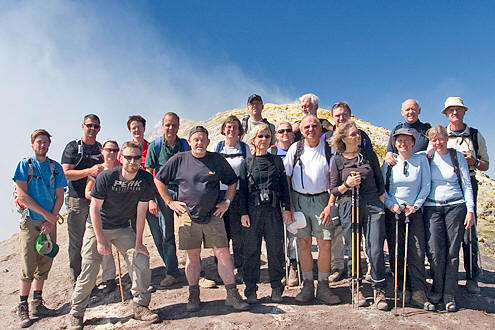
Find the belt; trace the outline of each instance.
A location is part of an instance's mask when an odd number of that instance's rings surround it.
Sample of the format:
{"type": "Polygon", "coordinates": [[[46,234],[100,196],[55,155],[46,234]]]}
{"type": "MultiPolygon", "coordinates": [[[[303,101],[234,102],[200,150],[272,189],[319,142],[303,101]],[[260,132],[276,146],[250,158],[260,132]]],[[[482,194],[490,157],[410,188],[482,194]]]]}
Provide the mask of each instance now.
{"type": "Polygon", "coordinates": [[[309,197],[319,196],[323,194],[327,194],[328,192],[326,191],[318,193],[312,194],[306,193],[302,193],[294,190],[294,192],[296,192],[298,194],[309,197]]]}
{"type": "Polygon", "coordinates": [[[463,200],[465,198],[463,197],[456,197],[458,198],[454,198],[442,201],[440,200],[435,200],[428,198],[427,197],[426,201],[439,204],[448,204],[455,201],[463,200]]]}

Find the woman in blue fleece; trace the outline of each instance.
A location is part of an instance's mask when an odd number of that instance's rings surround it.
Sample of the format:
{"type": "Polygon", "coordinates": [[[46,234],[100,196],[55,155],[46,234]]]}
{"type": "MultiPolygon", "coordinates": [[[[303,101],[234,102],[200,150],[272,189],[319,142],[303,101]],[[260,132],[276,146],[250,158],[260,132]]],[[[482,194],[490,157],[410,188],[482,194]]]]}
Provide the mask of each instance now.
{"type": "Polygon", "coordinates": [[[433,281],[431,292],[429,297],[431,302],[437,304],[443,299],[447,313],[457,311],[455,299],[458,283],[459,250],[465,229],[470,228],[474,222],[474,204],[468,166],[463,154],[447,147],[447,141],[448,137],[446,129],[442,126],[436,125],[427,132],[428,137],[433,148],[427,153],[430,161],[432,183],[430,193],[424,204],[424,213],[427,247],[426,251],[430,264],[433,281]]]}
{"type": "Polygon", "coordinates": [[[385,216],[386,233],[390,265],[397,279],[399,289],[403,289],[405,238],[406,225],[405,220],[407,216],[410,220],[409,227],[406,286],[406,295],[412,295],[410,301],[412,305],[432,312],[436,307],[426,298],[426,276],[424,264],[425,252],[425,231],[422,211],[422,207],[430,191],[431,175],[428,161],[424,154],[413,154],[413,148],[415,144],[415,131],[408,128],[400,128],[393,133],[393,143],[398,152],[396,156],[397,163],[391,167],[384,162],[382,168],[386,189],[385,196],[386,218],[385,216]],[[397,272],[395,273],[396,216],[398,216],[398,249],[397,272]]]}

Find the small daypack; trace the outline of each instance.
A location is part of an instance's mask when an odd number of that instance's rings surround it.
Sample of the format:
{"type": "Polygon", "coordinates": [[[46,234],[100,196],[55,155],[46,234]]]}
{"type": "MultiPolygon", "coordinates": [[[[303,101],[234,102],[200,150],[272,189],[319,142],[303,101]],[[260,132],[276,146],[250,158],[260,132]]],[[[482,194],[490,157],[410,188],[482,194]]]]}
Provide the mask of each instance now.
{"type": "MultiPolygon", "coordinates": [[[[239,140],[241,153],[233,154],[220,154],[225,158],[234,158],[240,156],[241,156],[245,159],[247,154],[247,150],[246,152],[247,146],[245,142],[240,141],[239,140]]],[[[225,145],[225,140],[222,140],[216,145],[215,152],[220,153],[223,149],[225,145]]]]}

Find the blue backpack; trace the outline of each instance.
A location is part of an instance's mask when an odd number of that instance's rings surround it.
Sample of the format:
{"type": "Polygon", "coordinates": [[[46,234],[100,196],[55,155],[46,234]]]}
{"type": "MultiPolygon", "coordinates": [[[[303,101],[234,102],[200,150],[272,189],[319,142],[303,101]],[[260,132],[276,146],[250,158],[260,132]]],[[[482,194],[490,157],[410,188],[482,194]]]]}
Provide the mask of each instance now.
{"type": "MultiPolygon", "coordinates": [[[[159,155],[161,150],[162,141],[162,137],[156,137],[154,141],[154,148],[157,155],[159,155]]],[[[182,138],[179,138],[180,141],[182,146],[182,151],[189,151],[190,149],[189,145],[186,139],[182,138]]]]}

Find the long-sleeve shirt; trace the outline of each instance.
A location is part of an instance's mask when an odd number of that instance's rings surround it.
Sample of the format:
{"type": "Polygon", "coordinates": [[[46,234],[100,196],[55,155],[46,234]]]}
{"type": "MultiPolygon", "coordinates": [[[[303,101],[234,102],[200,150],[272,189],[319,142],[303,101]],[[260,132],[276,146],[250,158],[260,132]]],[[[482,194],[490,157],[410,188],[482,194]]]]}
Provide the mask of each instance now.
{"type": "MultiPolygon", "coordinates": [[[[391,167],[389,182],[389,189],[385,193],[385,207],[390,208],[393,204],[415,206],[417,209],[421,208],[430,192],[431,180],[431,175],[429,163],[424,154],[412,154],[408,160],[404,160],[400,157],[396,157],[397,163],[391,167]]],[[[387,181],[386,174],[389,167],[385,161],[381,169],[385,183],[387,181]]]]}
{"type": "Polygon", "coordinates": [[[241,164],[239,178],[239,188],[238,192],[240,200],[240,215],[248,214],[248,205],[252,205],[257,194],[260,189],[265,189],[278,193],[278,198],[282,207],[287,210],[290,209],[290,195],[289,188],[284,168],[280,157],[269,154],[259,156],[254,156],[248,157],[246,161],[241,164]],[[246,164],[250,164],[252,161],[252,165],[248,172],[246,164]],[[277,166],[275,162],[279,163],[277,166]]]}
{"type": "Polygon", "coordinates": [[[358,157],[348,159],[342,156],[343,163],[344,167],[340,176],[335,159],[337,156],[333,157],[331,164],[330,179],[330,186],[331,192],[335,197],[351,196],[351,189],[348,189],[343,195],[339,192],[338,188],[346,179],[350,174],[350,172],[355,171],[359,172],[361,176],[361,183],[359,189],[360,196],[364,199],[369,200],[377,198],[384,193],[385,189],[382,175],[380,169],[378,159],[374,151],[365,149],[360,152],[363,157],[363,161],[361,165],[357,166],[353,165],[358,163],[358,157]]]}
{"type": "Polygon", "coordinates": [[[437,206],[454,205],[465,202],[468,212],[474,212],[474,204],[472,188],[469,173],[468,165],[462,153],[456,151],[461,175],[462,189],[459,185],[458,178],[456,174],[449,154],[443,155],[436,152],[434,154],[430,164],[431,172],[431,189],[428,198],[424,204],[424,206],[437,206]],[[446,203],[442,203],[441,201],[450,201],[446,203]]]}

